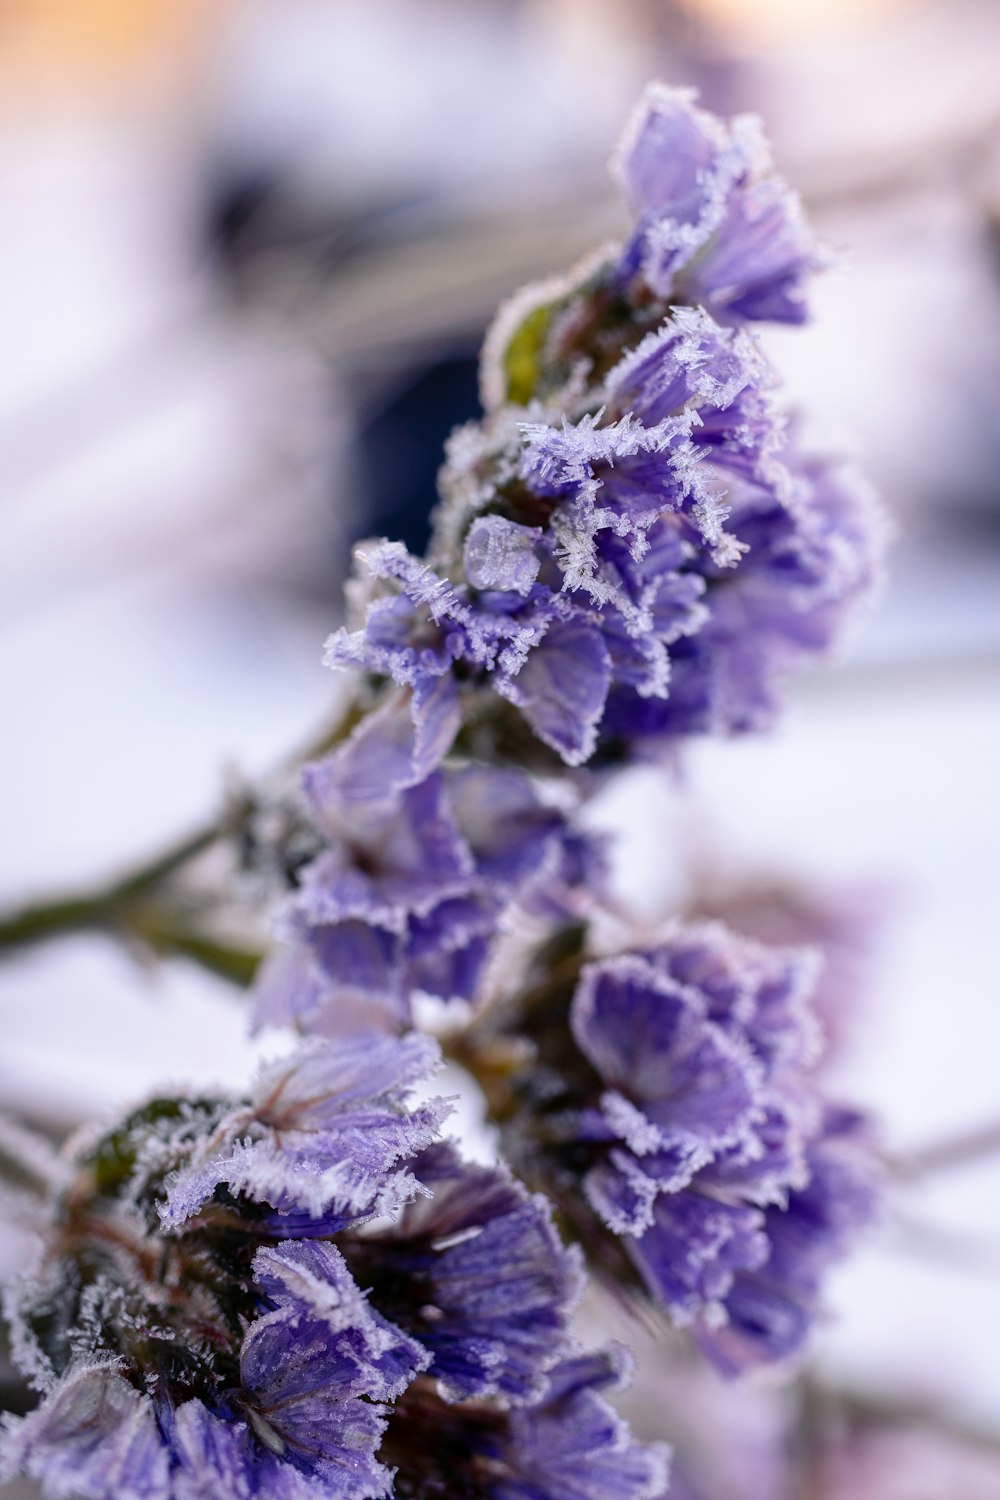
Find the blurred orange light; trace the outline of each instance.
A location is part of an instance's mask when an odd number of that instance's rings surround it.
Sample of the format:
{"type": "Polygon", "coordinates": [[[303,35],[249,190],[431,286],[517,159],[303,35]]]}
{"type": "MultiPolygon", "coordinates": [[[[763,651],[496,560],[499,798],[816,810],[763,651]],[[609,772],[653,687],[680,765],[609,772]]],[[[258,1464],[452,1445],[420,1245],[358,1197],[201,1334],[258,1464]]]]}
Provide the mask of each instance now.
{"type": "Polygon", "coordinates": [[[684,0],[687,8],[718,28],[741,40],[800,40],[811,35],[856,29],[860,24],[877,19],[891,10],[900,8],[907,0],[684,0]]]}
{"type": "Polygon", "coordinates": [[[0,84],[6,97],[30,100],[53,90],[101,88],[163,66],[184,62],[205,21],[221,10],[221,0],[8,0],[0,6],[0,84]]]}

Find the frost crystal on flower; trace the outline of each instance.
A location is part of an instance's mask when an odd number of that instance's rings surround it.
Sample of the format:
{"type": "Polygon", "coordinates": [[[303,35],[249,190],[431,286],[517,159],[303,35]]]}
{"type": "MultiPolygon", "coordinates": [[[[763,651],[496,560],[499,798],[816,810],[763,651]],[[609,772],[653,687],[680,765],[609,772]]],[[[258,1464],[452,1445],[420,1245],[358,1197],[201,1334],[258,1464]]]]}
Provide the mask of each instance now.
{"type": "Polygon", "coordinates": [[[452,1147],[440,1143],[421,1154],[414,1168],[430,1196],[413,1200],[394,1224],[374,1237],[354,1236],[347,1253],[354,1272],[398,1325],[411,1331],[431,1353],[430,1372],[439,1378],[443,1394],[452,1401],[498,1395],[520,1406],[544,1392],[547,1372],[560,1356],[568,1306],[574,1301],[581,1277],[575,1254],[564,1252],[551,1225],[548,1206],[542,1198],[530,1198],[504,1170],[464,1165],[452,1147]]]}
{"type": "Polygon", "coordinates": [[[536,1405],[500,1413],[486,1406],[471,1406],[459,1421],[439,1398],[416,1384],[397,1406],[387,1431],[385,1452],[402,1474],[416,1474],[416,1481],[396,1486],[400,1497],[464,1496],[472,1500],[620,1500],[660,1500],[667,1484],[667,1451],[662,1444],[639,1445],[632,1439],[627,1426],[598,1392],[621,1384],[624,1364],[616,1350],[602,1354],[570,1358],[557,1365],[548,1377],[545,1393],[536,1405]],[[428,1446],[425,1434],[433,1430],[437,1445],[428,1446]]]}

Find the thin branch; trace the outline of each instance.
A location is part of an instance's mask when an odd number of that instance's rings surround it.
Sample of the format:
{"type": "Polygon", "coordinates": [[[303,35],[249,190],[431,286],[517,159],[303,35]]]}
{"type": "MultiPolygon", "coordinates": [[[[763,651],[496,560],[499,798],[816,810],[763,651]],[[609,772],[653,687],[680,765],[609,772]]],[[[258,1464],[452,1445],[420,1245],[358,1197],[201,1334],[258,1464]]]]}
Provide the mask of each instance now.
{"type": "MultiPolygon", "coordinates": [[[[50,897],[0,915],[0,957],[66,935],[87,931],[103,932],[127,943],[138,943],[160,954],[181,953],[208,969],[245,986],[250,981],[261,954],[236,948],[192,927],[189,917],[182,917],[176,903],[161,899],[172,881],[212,847],[236,834],[257,804],[257,795],[249,793],[227,803],[220,814],[168,845],[125,876],[91,890],[50,897]]],[[[352,699],[337,720],[285,759],[273,775],[285,774],[304,762],[329,752],[351,732],[364,710],[352,699]]]]}
{"type": "Polygon", "coordinates": [[[43,1136],[27,1128],[7,1115],[0,1112],[0,1179],[19,1191],[27,1191],[37,1196],[47,1196],[58,1176],[58,1157],[50,1141],[43,1136]]]}
{"type": "Polygon", "coordinates": [[[0,953],[23,948],[61,936],[86,930],[98,930],[122,937],[144,935],[140,915],[147,900],[173,876],[230,833],[238,821],[239,810],[230,807],[224,816],[203,826],[160,852],[128,875],[88,893],[49,898],[0,916],[0,953]]]}
{"type": "Polygon", "coordinates": [[[978,1423],[932,1401],[906,1397],[888,1398],[867,1389],[829,1385],[811,1376],[802,1383],[808,1389],[810,1402],[821,1406],[855,1431],[891,1428],[909,1428],[935,1432],[959,1444],[996,1455],[1000,1454],[1000,1428],[978,1423]]]}
{"type": "Polygon", "coordinates": [[[994,1156],[1000,1156],[1000,1119],[938,1140],[908,1153],[897,1155],[889,1164],[896,1177],[907,1182],[919,1181],[943,1171],[971,1165],[994,1156]]]}

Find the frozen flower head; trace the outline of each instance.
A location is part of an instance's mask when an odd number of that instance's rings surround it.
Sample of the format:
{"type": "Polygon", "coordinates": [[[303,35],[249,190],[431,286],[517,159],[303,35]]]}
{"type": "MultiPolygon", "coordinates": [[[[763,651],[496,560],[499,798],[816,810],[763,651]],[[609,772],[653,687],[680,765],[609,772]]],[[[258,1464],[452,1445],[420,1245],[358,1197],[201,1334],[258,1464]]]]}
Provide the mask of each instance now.
{"type": "Polygon", "coordinates": [[[635,220],[635,228],[615,269],[621,279],[634,278],[656,298],[705,306],[720,320],[730,322],[767,321],[798,323],[806,319],[805,282],[824,260],[797,200],[774,171],[758,119],[740,116],[728,124],[695,107],[688,92],[653,84],[644,94],[618,148],[613,168],[635,220]]]}
{"type": "Polygon", "coordinates": [[[29,1417],[8,1421],[0,1443],[0,1474],[32,1476],[48,1496],[90,1500],[213,1500],[220,1495],[285,1500],[439,1495],[426,1454],[461,1453],[470,1495],[507,1495],[508,1476],[531,1475],[533,1496],[653,1497],[662,1478],[661,1454],[638,1447],[596,1393],[600,1374],[574,1377],[567,1318],[580,1288],[577,1257],[560,1246],[545,1201],[531,1197],[502,1169],[468,1166],[437,1134],[442,1104],[408,1105],[408,1090],[435,1062],[433,1043],[368,1036],[347,1044],[318,1043],[262,1072],[247,1099],[159,1097],[75,1151],[41,1266],[14,1289],[8,1306],[16,1355],[44,1397],[29,1417]],[[596,1489],[575,1478],[572,1455],[581,1443],[607,1478],[596,1489]]]}
{"type": "Polygon", "coordinates": [[[633,222],[627,241],[562,281],[527,290],[500,314],[484,348],[484,417],[453,434],[440,478],[441,501],[426,562],[387,541],[361,549],[352,621],[328,641],[327,665],[361,671],[399,708],[392,775],[418,781],[475,727],[476,743],[498,757],[544,766],[602,764],[633,754],[659,753],[688,735],[754,730],[770,722],[789,670],[835,644],[849,609],[869,589],[880,540],[868,493],[846,468],[800,453],[776,404],[773,377],[747,324],[759,320],[802,321],[805,281],[820,259],[795,201],[772,173],[755,123],[742,118],[727,126],[695,107],[687,93],[658,87],[648,92],[615,160],[633,222]]]}
{"type": "Polygon", "coordinates": [[[874,1172],[861,1118],[825,1104],[811,1074],[820,1038],[809,1005],[815,969],[809,952],[768,949],[714,925],[675,928],[658,947],[584,964],[575,981],[564,973],[557,986],[538,985],[505,1024],[535,1044],[538,1067],[515,1086],[507,1111],[507,1145],[526,1172],[549,1184],[561,1210],[613,1280],[633,1284],[693,1334],[708,1356],[727,1373],[785,1360],[799,1353],[819,1310],[822,1275],[874,1209],[874,1172]]]}

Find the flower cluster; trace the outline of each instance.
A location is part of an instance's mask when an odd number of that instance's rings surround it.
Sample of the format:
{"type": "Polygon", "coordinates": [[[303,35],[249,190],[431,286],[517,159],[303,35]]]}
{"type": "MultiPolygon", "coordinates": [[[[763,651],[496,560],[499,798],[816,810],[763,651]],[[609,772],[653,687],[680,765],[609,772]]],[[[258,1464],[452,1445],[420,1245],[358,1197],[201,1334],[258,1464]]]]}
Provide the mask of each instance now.
{"type": "Polygon", "coordinates": [[[666,1482],[664,1449],[639,1445],[601,1393],[623,1377],[618,1353],[582,1354],[569,1331],[584,1255],[560,1243],[548,1201],[590,1262],[617,1290],[643,1296],[689,1329],[708,1360],[729,1374],[795,1357],[821,1309],[823,1273],[874,1211],[875,1187],[864,1119],[826,1099],[819,1082],[810,954],[764,947],[719,925],[677,926],[629,951],[597,958],[606,848],[581,815],[585,800],[623,760],[661,757],[693,734],[756,730],[773,716],[788,668],[827,649],[875,570],[878,534],[864,487],[841,465],[807,455],[776,405],[774,383],[749,323],[802,320],[806,279],[821,259],[796,203],[773,173],[752,123],[719,124],[681,92],[650,89],[627,133],[614,166],[632,217],[627,238],[560,281],[529,289],[499,316],[484,348],[484,418],[452,435],[427,558],[385,539],[363,548],[347,624],[327,641],[326,663],[355,675],[348,719],[333,749],[304,770],[299,798],[248,837],[283,888],[278,947],[255,983],[255,1023],[288,1026],[312,1039],[261,1073],[247,1098],[163,1096],[72,1148],[41,1265],[9,1298],[14,1352],[44,1399],[0,1439],[0,1474],[27,1473],[57,1500],[368,1500],[659,1500],[666,1482]],[[461,1004],[447,1043],[477,1081],[512,1167],[471,1165],[439,1134],[448,1106],[410,1097],[434,1067],[438,1046],[415,1031],[421,995],[461,1004]]]}
{"type": "MultiPolygon", "coordinates": [[[[600,850],[573,817],[593,778],[551,795],[565,766],[609,767],[625,756],[652,753],[695,733],[756,729],[770,718],[787,667],[827,647],[874,570],[876,531],[865,491],[843,466],[804,455],[774,403],[774,381],[747,323],[802,318],[805,280],[821,259],[795,202],[769,169],[755,128],[743,120],[726,129],[674,90],[651,89],[626,135],[615,164],[634,222],[628,241],[558,284],[529,290],[499,316],[484,353],[485,418],[452,437],[428,560],[384,539],[361,550],[364,572],[349,587],[352,619],[327,642],[327,665],[355,672],[366,708],[347,741],[304,774],[304,799],[323,848],[301,871],[284,913],[284,948],[258,985],[257,1018],[334,1036],[372,1022],[396,1030],[412,1024],[414,993],[478,1002],[498,938],[516,910],[541,912],[565,932],[584,927],[600,895],[600,850]]],[[[873,1196],[860,1123],[827,1107],[810,1072],[819,1040],[806,1004],[813,973],[805,955],[769,951],[717,928],[676,931],[656,948],[587,965],[573,994],[560,995],[542,961],[538,1007],[508,1008],[510,1044],[535,1043],[536,1070],[525,1078],[505,1134],[521,1172],[549,1192],[612,1277],[637,1281],[726,1370],[782,1360],[800,1351],[818,1308],[821,1273],[854,1226],[870,1218],[873,1196]]]]}
{"type": "Polygon", "coordinates": [[[536,1039],[538,1068],[509,1117],[509,1150],[525,1171],[545,1180],[582,1239],[605,1233],[605,1268],[620,1281],[624,1254],[649,1297],[692,1331],[703,1351],[727,1374],[786,1360],[801,1351],[818,1311],[822,1275],[875,1212],[876,1186],[865,1120],[826,1101],[811,1073],[819,1037],[808,1003],[815,971],[814,954],[763,947],[719,925],[677,927],[656,948],[585,963],[568,1006],[572,1045],[568,1044],[559,996],[536,991],[510,1021],[513,1030],[536,1039]]]}
{"type": "Polygon", "coordinates": [[[678,92],[654,87],[647,95],[619,153],[617,170],[636,222],[627,244],[562,283],[529,290],[501,315],[486,345],[483,382],[488,414],[452,437],[428,563],[390,542],[363,549],[352,623],[328,642],[326,662],[388,680],[412,694],[413,735],[431,758],[445,753],[464,716],[487,722],[503,748],[518,724],[568,766],[654,752],[696,733],[753,730],[770,721],[786,671],[834,643],[846,612],[872,582],[879,530],[866,488],[845,465],[804,454],[775,405],[772,375],[745,323],[757,319],[799,320],[804,314],[803,285],[819,258],[796,203],[766,165],[755,125],[740,120],[728,131],[678,92]]]}
{"type": "Polygon", "coordinates": [[[655,1499],[665,1484],[663,1451],[639,1446],[597,1392],[619,1373],[615,1354],[581,1356],[568,1337],[568,1316],[580,1287],[577,1257],[559,1246],[545,1201],[530,1197],[503,1169],[471,1166],[437,1136],[442,1104],[407,1105],[406,1093],[434,1062],[434,1044],[413,1035],[315,1044],[262,1072],[247,1100],[160,1098],[76,1151],[42,1268],[16,1288],[9,1308],[17,1355],[45,1397],[33,1414],[9,1423],[0,1449],[3,1472],[35,1476],[50,1495],[81,1500],[205,1500],[220,1495],[286,1500],[441,1495],[655,1499]]]}
{"type": "Polygon", "coordinates": [[[411,1000],[417,991],[446,1000],[473,1001],[491,950],[513,910],[551,916],[567,914],[593,899],[601,884],[603,867],[601,842],[576,830],[563,810],[543,797],[533,779],[519,770],[467,763],[436,770],[412,785],[410,772],[385,772],[385,746],[405,742],[411,722],[410,706],[397,700],[364,721],[344,747],[306,769],[302,782],[306,807],[322,843],[321,852],[298,870],[296,888],[286,904],[280,930],[285,943],[268,964],[257,986],[256,1016],[259,1024],[293,1023],[312,1033],[335,1035],[377,1024],[389,1030],[412,1024],[411,1000]]]}

